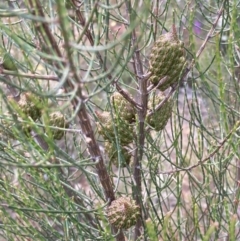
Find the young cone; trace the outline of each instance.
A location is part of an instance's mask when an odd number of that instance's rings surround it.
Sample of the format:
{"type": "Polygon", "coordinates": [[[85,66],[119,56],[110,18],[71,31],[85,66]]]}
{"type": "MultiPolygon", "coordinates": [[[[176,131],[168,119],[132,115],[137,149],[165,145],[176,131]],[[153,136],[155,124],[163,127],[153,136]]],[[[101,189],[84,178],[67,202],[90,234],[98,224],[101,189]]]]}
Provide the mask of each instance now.
{"type": "Polygon", "coordinates": [[[104,140],[110,141],[110,142],[114,140],[115,138],[115,129],[118,135],[119,141],[122,145],[126,145],[132,142],[133,138],[134,126],[125,121],[120,118],[114,117],[114,120],[112,120],[110,112],[103,111],[105,112],[96,112],[96,116],[97,115],[99,119],[99,123],[97,125],[99,134],[103,136],[104,140]],[[116,129],[113,128],[115,127],[116,129]]]}
{"type": "Polygon", "coordinates": [[[159,81],[166,76],[168,78],[164,82],[160,84],[158,88],[162,91],[166,90],[170,86],[176,82],[181,76],[183,68],[186,62],[185,55],[185,51],[182,42],[178,39],[175,27],[173,28],[173,32],[171,32],[161,35],[154,45],[151,52],[149,62],[149,69],[151,73],[150,80],[154,85],[158,85],[159,81]]]}
{"type": "MultiPolygon", "coordinates": [[[[116,146],[115,143],[109,142],[105,142],[105,151],[109,158],[110,162],[111,163],[112,163],[116,166],[118,166],[119,165],[118,158],[118,151],[116,146]]],[[[125,167],[129,165],[131,161],[131,156],[132,158],[131,152],[130,152],[128,147],[127,146],[123,146],[121,149],[121,157],[122,155],[120,166],[123,167],[125,167]]]]}
{"type": "MultiPolygon", "coordinates": [[[[58,111],[50,114],[49,119],[48,125],[51,126],[61,128],[68,128],[69,125],[68,124],[63,114],[59,111],[58,111]]],[[[60,140],[64,135],[65,131],[60,129],[55,128],[53,129],[52,127],[51,131],[53,138],[53,139],[60,140]]]]}
{"type": "Polygon", "coordinates": [[[42,101],[39,97],[29,92],[25,92],[27,93],[22,94],[20,98],[19,102],[17,102],[11,97],[8,98],[8,99],[10,106],[17,112],[14,114],[17,114],[21,116],[22,118],[26,118],[30,117],[35,121],[39,118],[41,117],[42,101]]]}
{"type": "Polygon", "coordinates": [[[136,224],[137,220],[140,215],[140,208],[133,199],[132,199],[128,197],[120,197],[112,202],[110,206],[109,206],[107,210],[107,214],[109,222],[117,228],[120,229],[127,229],[136,224]]]}
{"type": "Polygon", "coordinates": [[[151,126],[157,131],[160,131],[164,129],[168,121],[171,116],[173,105],[173,101],[172,99],[168,99],[160,108],[161,109],[156,110],[156,107],[165,99],[165,95],[162,93],[161,92],[157,94],[155,91],[150,97],[148,101],[148,113],[153,112],[153,114],[147,117],[147,123],[151,126]]]}
{"type": "Polygon", "coordinates": [[[111,101],[115,111],[115,115],[128,122],[131,123],[135,121],[135,117],[136,111],[134,107],[120,94],[120,93],[116,92],[111,96],[111,101]]]}

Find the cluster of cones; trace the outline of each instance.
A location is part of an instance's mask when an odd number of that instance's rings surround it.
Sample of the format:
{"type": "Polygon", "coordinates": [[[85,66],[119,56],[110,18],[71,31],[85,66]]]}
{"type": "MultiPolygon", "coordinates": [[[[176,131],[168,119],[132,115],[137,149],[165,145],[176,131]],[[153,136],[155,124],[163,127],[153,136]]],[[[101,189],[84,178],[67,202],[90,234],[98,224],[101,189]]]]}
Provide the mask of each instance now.
{"type": "MultiPolygon", "coordinates": [[[[173,107],[173,100],[170,98],[165,101],[164,91],[179,81],[182,75],[183,70],[186,63],[184,47],[173,28],[173,32],[161,35],[154,45],[151,52],[149,60],[149,67],[150,75],[149,82],[154,86],[153,91],[149,94],[148,99],[146,123],[155,131],[160,131],[164,129],[171,115],[173,107]],[[164,100],[164,104],[160,105],[164,100]]],[[[98,133],[103,136],[105,143],[105,151],[109,158],[110,162],[117,166],[126,167],[131,163],[132,153],[131,147],[135,138],[136,123],[137,117],[136,108],[129,103],[122,95],[116,92],[111,97],[111,111],[95,112],[99,119],[98,126],[98,133]]],[[[121,197],[112,202],[107,211],[109,222],[119,229],[126,229],[136,224],[137,220],[140,215],[140,208],[133,199],[126,197],[121,197]]],[[[24,124],[21,120],[25,120],[30,117],[34,122],[41,118],[42,110],[42,100],[38,97],[30,93],[26,93],[21,96],[21,100],[17,102],[13,99],[9,98],[9,104],[21,124],[22,131],[26,134],[31,133],[31,125],[24,124]]],[[[52,137],[58,140],[62,138],[64,134],[64,130],[57,128],[67,128],[68,126],[63,114],[60,112],[52,112],[47,119],[42,118],[42,122],[48,126],[57,127],[52,129],[50,128],[52,137]]],[[[6,57],[4,62],[10,66],[11,63],[6,57]]],[[[8,121],[5,121],[5,125],[10,125],[8,121]]]]}
{"type": "MultiPolygon", "coordinates": [[[[160,37],[153,46],[149,61],[150,76],[149,81],[155,88],[149,95],[148,99],[146,123],[153,129],[156,131],[160,131],[164,129],[171,115],[173,107],[173,100],[170,98],[165,101],[164,91],[171,86],[177,83],[181,79],[183,70],[186,63],[185,53],[183,45],[179,40],[175,31],[171,32],[160,36],[160,37]]],[[[98,130],[105,140],[105,151],[108,155],[110,161],[117,165],[124,167],[130,164],[132,155],[130,145],[134,141],[135,125],[137,117],[136,110],[123,96],[118,93],[114,93],[111,98],[111,105],[114,109],[110,112],[96,113],[99,119],[98,130]],[[118,147],[115,142],[116,136],[118,140],[118,147]],[[118,150],[121,150],[120,155],[118,150]]],[[[128,197],[121,197],[111,203],[107,210],[107,214],[109,222],[119,229],[126,229],[136,224],[138,218],[140,214],[140,209],[138,205],[136,205],[135,201],[128,197]]]]}
{"type": "MultiPolygon", "coordinates": [[[[29,136],[32,130],[32,123],[28,124],[30,117],[32,121],[36,122],[41,119],[42,124],[43,122],[45,132],[49,135],[54,139],[59,140],[64,136],[64,128],[68,128],[68,124],[64,116],[60,111],[56,111],[49,114],[49,116],[42,116],[42,110],[44,105],[43,100],[39,97],[29,92],[27,92],[22,94],[19,101],[16,101],[13,97],[9,97],[7,103],[8,101],[8,108],[10,108],[12,115],[15,119],[14,121],[10,120],[13,118],[7,118],[2,121],[2,126],[4,127],[5,131],[10,129],[13,132],[6,132],[10,137],[14,138],[14,129],[19,130],[27,136],[29,136]]],[[[8,116],[11,117],[11,115],[8,116]]]]}

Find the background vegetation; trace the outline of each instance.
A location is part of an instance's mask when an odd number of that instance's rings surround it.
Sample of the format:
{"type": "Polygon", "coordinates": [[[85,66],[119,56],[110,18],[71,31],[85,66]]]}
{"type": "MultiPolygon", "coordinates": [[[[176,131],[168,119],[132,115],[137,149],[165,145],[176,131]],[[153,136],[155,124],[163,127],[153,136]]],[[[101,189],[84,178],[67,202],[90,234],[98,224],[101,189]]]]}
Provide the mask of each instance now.
{"type": "MultiPolygon", "coordinates": [[[[150,1],[108,0],[103,1],[53,0],[26,0],[22,1],[2,1],[0,9],[0,45],[2,61],[0,70],[1,96],[0,127],[1,131],[0,150],[0,240],[130,240],[149,240],[153,241],[168,240],[240,240],[239,227],[240,164],[239,141],[239,118],[240,0],[193,1],[155,0],[150,1]],[[149,126],[136,125],[136,142],[130,147],[133,161],[128,167],[120,167],[123,160],[122,149],[116,138],[116,149],[118,153],[118,166],[113,166],[104,150],[104,142],[96,127],[98,120],[97,114],[107,109],[114,111],[109,97],[115,92],[125,91],[135,104],[141,106],[143,102],[144,78],[148,71],[151,48],[160,35],[171,30],[175,23],[180,40],[184,42],[188,62],[178,86],[167,90],[166,94],[175,101],[172,116],[164,130],[159,132],[149,131],[149,126]],[[131,196],[141,208],[141,215],[136,225],[126,230],[118,230],[108,223],[106,208],[116,197],[131,196]],[[16,101],[27,92],[38,96],[42,117],[36,120],[24,115],[19,118],[20,112],[11,106],[11,99],[16,101]],[[65,116],[67,123],[60,129],[49,124],[51,113],[59,110],[65,116]],[[65,135],[61,140],[54,140],[54,130],[64,131],[65,135]]],[[[140,120],[146,110],[142,108],[138,113],[140,120]]]]}

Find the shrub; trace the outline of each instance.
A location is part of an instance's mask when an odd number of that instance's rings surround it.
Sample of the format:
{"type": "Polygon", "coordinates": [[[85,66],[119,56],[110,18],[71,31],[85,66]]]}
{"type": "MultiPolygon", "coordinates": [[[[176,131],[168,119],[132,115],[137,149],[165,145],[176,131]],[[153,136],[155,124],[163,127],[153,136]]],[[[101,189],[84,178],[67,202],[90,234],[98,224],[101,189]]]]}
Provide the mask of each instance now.
{"type": "Polygon", "coordinates": [[[152,240],[238,240],[239,190],[240,175],[239,166],[239,60],[240,56],[239,7],[238,1],[98,1],[58,0],[54,1],[26,0],[22,1],[3,1],[0,8],[1,54],[0,78],[1,82],[0,143],[0,201],[1,240],[152,240]]]}

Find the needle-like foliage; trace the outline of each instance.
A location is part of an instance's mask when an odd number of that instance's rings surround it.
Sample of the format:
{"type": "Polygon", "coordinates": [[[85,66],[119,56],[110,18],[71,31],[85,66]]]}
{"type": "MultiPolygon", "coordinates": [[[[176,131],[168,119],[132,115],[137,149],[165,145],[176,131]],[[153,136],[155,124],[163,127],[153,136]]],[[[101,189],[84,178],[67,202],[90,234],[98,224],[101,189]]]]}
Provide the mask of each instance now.
{"type": "Polygon", "coordinates": [[[87,1],[73,0],[20,0],[16,1],[1,1],[0,6],[0,185],[0,241],[53,240],[151,241],[182,240],[240,240],[239,219],[240,182],[239,115],[240,18],[240,0],[203,1],[151,0],[140,1],[100,0],[87,1]]]}

